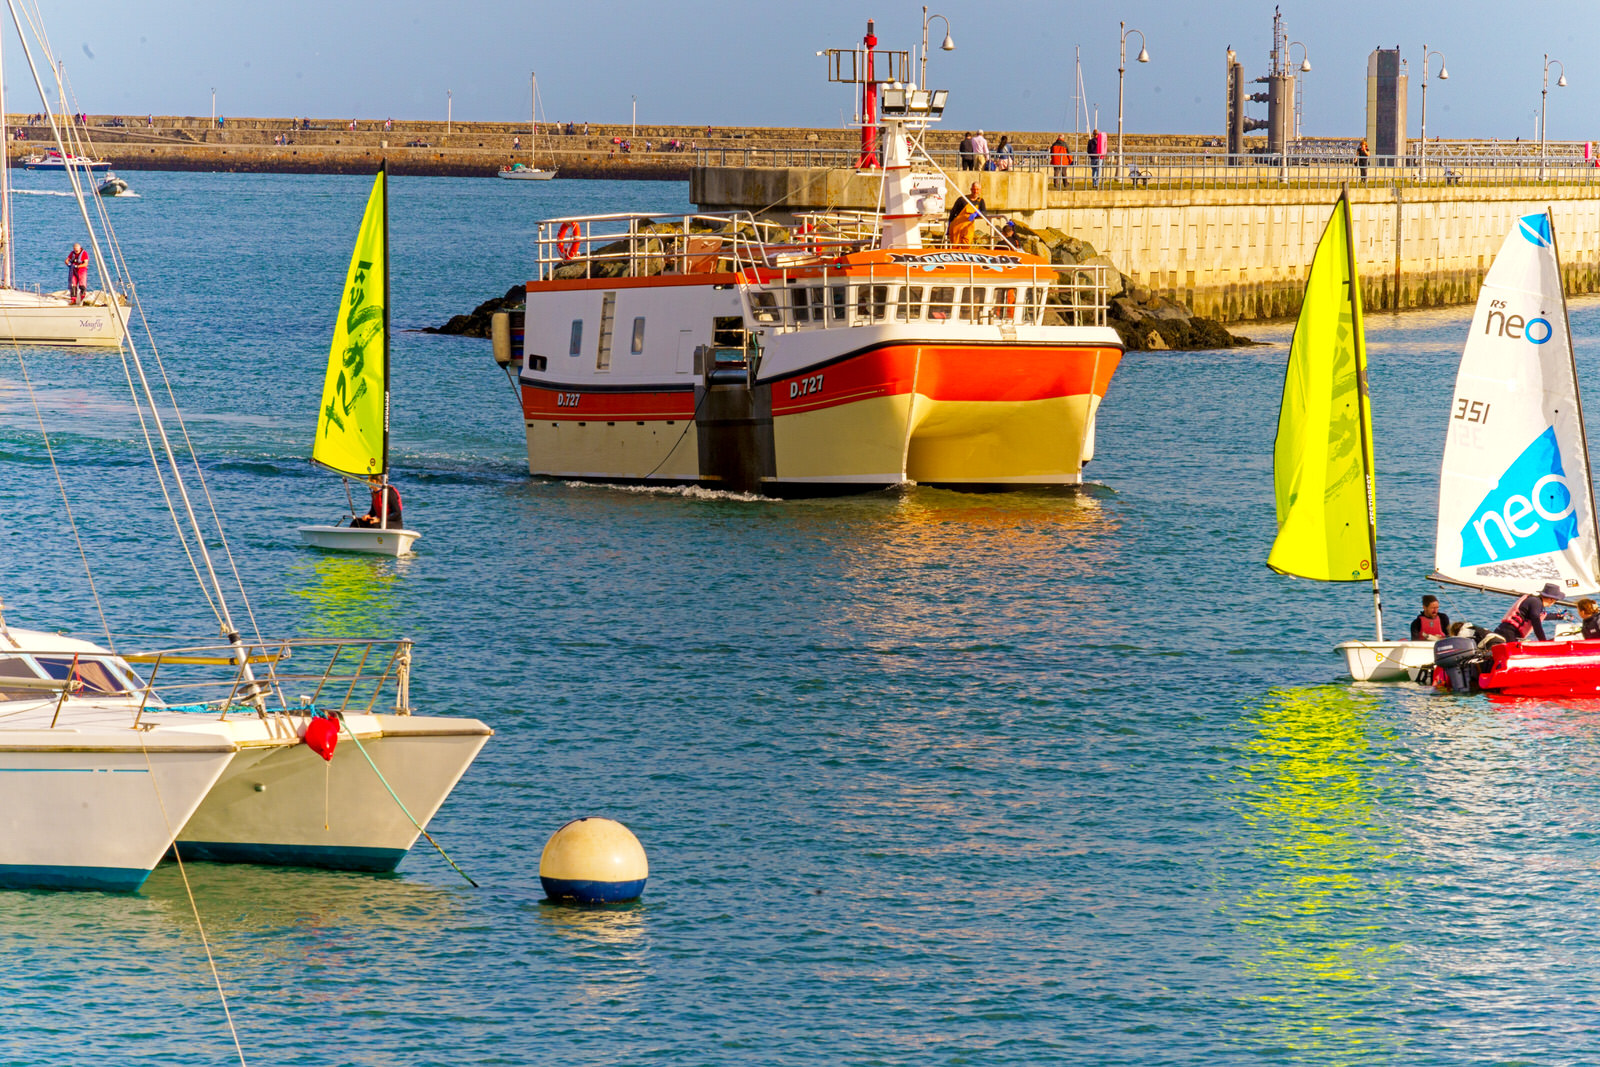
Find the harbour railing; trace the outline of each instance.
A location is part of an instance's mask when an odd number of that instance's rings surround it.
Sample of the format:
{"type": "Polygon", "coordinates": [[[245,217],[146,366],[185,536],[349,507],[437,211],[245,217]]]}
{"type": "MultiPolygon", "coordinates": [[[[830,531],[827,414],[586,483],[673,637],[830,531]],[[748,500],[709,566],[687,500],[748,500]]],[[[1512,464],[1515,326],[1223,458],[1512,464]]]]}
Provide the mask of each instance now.
{"type": "Polygon", "coordinates": [[[413,642],[406,639],[297,638],[179,647],[121,655],[127,663],[148,668],[142,688],[133,694],[141,699],[135,721],[150,707],[211,711],[225,719],[229,714],[305,711],[370,713],[390,711],[410,715],[409,684],[413,642]],[[393,703],[379,701],[392,691],[393,703]]]}
{"type": "MultiPolygon", "coordinates": [[[[1600,186],[1600,153],[1576,142],[1548,143],[1541,152],[1538,142],[1413,142],[1405,155],[1358,158],[1353,142],[1332,139],[1300,142],[1283,154],[1142,150],[1117,153],[1114,147],[1096,162],[1081,151],[1070,153],[1071,163],[1053,162],[1049,151],[1017,151],[1006,157],[988,156],[995,172],[1043,173],[1051,190],[1258,188],[1336,188],[1341,185],[1509,186],[1560,185],[1600,186]]],[[[856,169],[859,150],[795,147],[697,148],[697,167],[856,169]]],[[[928,160],[953,178],[959,171],[966,180],[969,160],[954,151],[932,150],[928,160]]]]}

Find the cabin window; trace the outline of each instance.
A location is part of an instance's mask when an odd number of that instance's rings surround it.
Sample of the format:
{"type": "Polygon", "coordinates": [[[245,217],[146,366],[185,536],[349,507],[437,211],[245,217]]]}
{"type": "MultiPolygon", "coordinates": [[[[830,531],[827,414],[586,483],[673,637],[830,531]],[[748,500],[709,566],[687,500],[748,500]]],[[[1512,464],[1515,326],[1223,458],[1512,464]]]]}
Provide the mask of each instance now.
{"type": "Polygon", "coordinates": [[[1014,321],[1016,317],[1017,289],[1013,287],[998,287],[993,290],[994,300],[993,304],[995,318],[1000,321],[1014,321]]]}
{"type": "Polygon", "coordinates": [[[583,321],[579,319],[572,320],[569,348],[569,356],[575,357],[581,355],[583,328],[583,321]]]}
{"type": "Polygon", "coordinates": [[[1023,324],[1033,324],[1036,319],[1036,309],[1039,290],[1030,286],[1025,291],[1021,307],[1020,320],[1023,324]]]}
{"type": "Polygon", "coordinates": [[[899,300],[897,306],[896,318],[900,321],[920,321],[922,314],[922,303],[924,291],[923,286],[905,286],[900,288],[899,300]]]}
{"type": "Polygon", "coordinates": [[[832,323],[837,324],[846,324],[849,320],[848,286],[840,285],[831,287],[832,323]]]}
{"type": "Polygon", "coordinates": [[[15,688],[7,690],[4,679],[11,678],[36,679],[40,677],[25,660],[13,657],[0,658],[0,702],[32,698],[37,699],[41,696],[40,690],[15,688]]]}
{"type": "Polygon", "coordinates": [[[963,287],[960,302],[960,317],[962,321],[983,320],[983,305],[985,297],[985,287],[963,287]]]}
{"type": "Polygon", "coordinates": [[[125,683],[117,677],[103,661],[78,658],[75,671],[71,657],[62,658],[35,656],[36,661],[53,679],[66,680],[70,675],[83,685],[82,692],[94,694],[113,694],[127,691],[125,683]]]}
{"type": "Polygon", "coordinates": [[[810,313],[807,300],[808,290],[801,286],[793,286],[790,290],[794,321],[798,324],[808,323],[810,319],[810,313]]]}
{"type": "Polygon", "coordinates": [[[860,319],[880,322],[885,320],[887,316],[889,285],[876,285],[860,286],[857,304],[857,314],[860,319]]]}
{"type": "Polygon", "coordinates": [[[632,355],[638,355],[642,353],[644,345],[646,321],[645,317],[634,317],[630,350],[632,355]]]}
{"type": "Polygon", "coordinates": [[[781,318],[777,309],[776,295],[769,291],[759,291],[751,294],[751,305],[754,319],[757,323],[768,324],[781,322],[781,318]]]}
{"type": "Polygon", "coordinates": [[[936,286],[931,289],[929,300],[928,316],[930,320],[937,321],[949,320],[951,314],[955,291],[953,286],[936,286]]]}
{"type": "Polygon", "coordinates": [[[734,348],[741,349],[746,347],[749,336],[742,316],[718,316],[713,318],[712,345],[718,348],[734,348]]]}

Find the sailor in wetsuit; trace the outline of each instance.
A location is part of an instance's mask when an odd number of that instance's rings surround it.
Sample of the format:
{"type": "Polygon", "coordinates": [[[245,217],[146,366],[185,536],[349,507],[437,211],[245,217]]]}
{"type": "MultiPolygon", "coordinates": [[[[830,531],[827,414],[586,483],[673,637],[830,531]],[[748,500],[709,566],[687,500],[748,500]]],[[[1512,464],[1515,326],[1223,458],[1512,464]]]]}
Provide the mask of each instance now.
{"type": "Polygon", "coordinates": [[[1576,606],[1582,621],[1582,640],[1600,640],[1600,607],[1593,599],[1585,598],[1578,601],[1576,606]]]}
{"type": "Polygon", "coordinates": [[[1448,616],[1440,611],[1437,597],[1430,594],[1422,597],[1422,611],[1411,623],[1410,632],[1412,641],[1440,641],[1449,633],[1451,624],[1448,616]]]}
{"type": "Polygon", "coordinates": [[[1539,642],[1547,640],[1542,624],[1544,610],[1561,599],[1562,591],[1556,583],[1547,583],[1539,594],[1528,594],[1519,598],[1497,626],[1495,632],[1508,641],[1523,641],[1531,632],[1539,642]]]}

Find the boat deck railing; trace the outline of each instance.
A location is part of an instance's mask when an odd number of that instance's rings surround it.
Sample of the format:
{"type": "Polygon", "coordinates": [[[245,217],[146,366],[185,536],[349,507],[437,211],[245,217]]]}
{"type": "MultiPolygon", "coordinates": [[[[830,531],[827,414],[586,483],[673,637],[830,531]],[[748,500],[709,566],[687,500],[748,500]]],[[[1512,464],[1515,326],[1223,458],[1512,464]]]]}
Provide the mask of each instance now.
{"type": "Polygon", "coordinates": [[[220,715],[303,710],[367,713],[386,710],[409,715],[409,684],[413,642],[406,639],[297,638],[181,647],[122,654],[127,663],[149,667],[139,696],[139,715],[152,706],[204,709],[220,715]],[[379,707],[380,698],[392,691],[393,706],[379,707]]]}
{"type": "MultiPolygon", "coordinates": [[[[844,272],[827,268],[796,274],[784,269],[764,284],[745,286],[750,321],[756,328],[774,332],[853,327],[879,323],[918,323],[933,327],[944,325],[996,325],[1003,329],[1026,325],[1105,326],[1107,310],[1107,273],[1102,263],[1066,266],[1006,265],[1002,275],[985,262],[946,262],[929,271],[914,263],[854,265],[844,272]]],[[[993,261],[994,256],[984,251],[972,259],[993,261]]],[[[953,261],[968,250],[952,249],[953,261]]]]}

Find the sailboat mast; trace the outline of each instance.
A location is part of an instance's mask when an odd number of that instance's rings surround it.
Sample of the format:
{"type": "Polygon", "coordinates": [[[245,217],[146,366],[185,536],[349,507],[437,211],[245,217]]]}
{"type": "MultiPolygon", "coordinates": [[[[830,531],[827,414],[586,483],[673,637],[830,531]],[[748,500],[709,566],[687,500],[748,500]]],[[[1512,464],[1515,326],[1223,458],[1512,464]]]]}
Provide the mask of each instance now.
{"type": "Polygon", "coordinates": [[[1561,260],[1552,211],[1547,207],[1546,214],[1549,225],[1552,251],[1556,265],[1563,310],[1563,318],[1567,334],[1569,358],[1572,367],[1575,407],[1580,445],[1583,452],[1585,470],[1591,472],[1590,478],[1585,479],[1590,499],[1590,516],[1597,516],[1592,480],[1592,468],[1590,464],[1589,447],[1581,400],[1581,390],[1576,387],[1577,377],[1575,350],[1572,339],[1564,278],[1561,277],[1561,260]]]}
{"type": "Polygon", "coordinates": [[[530,160],[530,168],[536,169],[537,110],[536,73],[530,72],[530,81],[531,109],[530,160]]]}
{"type": "Polygon", "coordinates": [[[382,272],[383,292],[382,323],[383,345],[383,439],[382,451],[383,489],[381,512],[382,516],[381,524],[386,530],[388,514],[388,482],[390,435],[390,284],[387,163],[385,158],[380,165],[382,180],[382,272]]]}
{"type": "Polygon", "coordinates": [[[13,271],[11,209],[9,179],[9,151],[10,135],[6,117],[4,93],[3,65],[0,65],[0,287],[11,288],[13,284],[13,271]]]}
{"type": "Polygon", "coordinates": [[[1369,400],[1363,330],[1360,318],[1360,298],[1354,251],[1353,222],[1347,187],[1341,190],[1346,237],[1348,290],[1356,365],[1358,428],[1362,453],[1364,485],[1367,510],[1371,574],[1376,640],[1383,641],[1381,597],[1378,566],[1374,466],[1370,444],[1371,436],[1368,415],[1369,400]]]}

